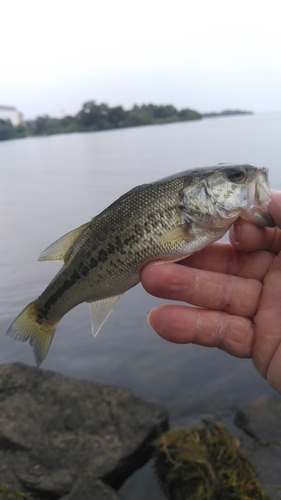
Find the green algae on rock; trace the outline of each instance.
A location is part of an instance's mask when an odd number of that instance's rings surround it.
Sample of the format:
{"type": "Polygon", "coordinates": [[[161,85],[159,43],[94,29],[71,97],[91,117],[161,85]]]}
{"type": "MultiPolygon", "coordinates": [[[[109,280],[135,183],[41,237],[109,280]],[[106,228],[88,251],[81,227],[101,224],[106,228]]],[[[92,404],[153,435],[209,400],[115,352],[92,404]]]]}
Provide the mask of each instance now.
{"type": "Polygon", "coordinates": [[[230,434],[221,424],[212,422],[204,422],[204,426],[171,430],[160,437],[156,443],[156,456],[155,463],[156,471],[167,498],[171,500],[228,500],[247,500],[251,499],[262,500],[270,500],[262,491],[254,472],[253,467],[240,448],[240,439],[233,438],[230,434]]]}
{"type": "Polygon", "coordinates": [[[10,489],[7,485],[0,483],[0,500],[31,500],[31,497],[24,493],[10,489]]]}

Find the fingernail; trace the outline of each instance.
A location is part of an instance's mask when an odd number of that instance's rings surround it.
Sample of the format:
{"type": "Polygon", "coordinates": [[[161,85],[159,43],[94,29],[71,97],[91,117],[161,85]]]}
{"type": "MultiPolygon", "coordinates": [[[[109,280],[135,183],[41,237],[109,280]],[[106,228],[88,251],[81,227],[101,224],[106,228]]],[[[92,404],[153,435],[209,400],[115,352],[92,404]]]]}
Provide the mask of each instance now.
{"type": "Polygon", "coordinates": [[[150,320],[151,314],[153,310],[154,309],[150,310],[147,314],[146,319],[149,325],[152,326],[150,320]]]}
{"type": "Polygon", "coordinates": [[[240,244],[242,236],[243,230],[243,229],[241,226],[240,221],[236,221],[238,222],[235,222],[231,229],[233,234],[235,244],[238,245],[240,244]]]}
{"type": "Polygon", "coordinates": [[[152,262],[151,263],[152,266],[156,266],[163,265],[169,263],[169,261],[161,260],[156,260],[152,262]]]}

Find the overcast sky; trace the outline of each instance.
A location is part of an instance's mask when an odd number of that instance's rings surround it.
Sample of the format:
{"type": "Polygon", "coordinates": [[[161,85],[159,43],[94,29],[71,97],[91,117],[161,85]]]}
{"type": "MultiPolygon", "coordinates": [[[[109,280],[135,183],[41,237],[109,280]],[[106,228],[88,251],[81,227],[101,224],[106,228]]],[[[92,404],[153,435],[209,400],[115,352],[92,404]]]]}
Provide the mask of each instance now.
{"type": "Polygon", "coordinates": [[[84,101],[91,100],[129,108],[135,103],[173,104],[179,108],[189,107],[202,112],[232,108],[248,109],[257,112],[281,112],[281,0],[275,0],[159,0],[34,0],[9,0],[1,4],[0,41],[1,52],[0,63],[0,104],[16,106],[28,119],[43,114],[58,116],[77,113],[84,101]]]}

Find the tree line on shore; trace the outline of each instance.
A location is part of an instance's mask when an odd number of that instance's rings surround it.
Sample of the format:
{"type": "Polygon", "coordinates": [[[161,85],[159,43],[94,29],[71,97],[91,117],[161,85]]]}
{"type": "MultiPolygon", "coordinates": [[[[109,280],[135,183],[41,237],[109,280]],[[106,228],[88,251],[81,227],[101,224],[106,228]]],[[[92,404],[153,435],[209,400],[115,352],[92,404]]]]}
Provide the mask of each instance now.
{"type": "Polygon", "coordinates": [[[40,136],[64,133],[105,130],[144,125],[201,119],[202,115],[196,111],[187,108],[179,111],[172,105],[155,105],[151,104],[138,106],[134,105],[132,109],[126,110],[121,106],[111,107],[104,103],[98,104],[94,101],[89,101],[84,103],[81,110],[74,116],[68,115],[61,118],[53,118],[47,115],[39,116],[34,120],[29,120],[15,127],[14,127],[10,121],[0,119],[0,140],[4,140],[32,136],[40,136]]]}
{"type": "Polygon", "coordinates": [[[198,120],[204,117],[213,116],[223,116],[231,114],[249,114],[249,112],[236,110],[234,111],[229,110],[218,113],[210,113],[204,115],[194,110],[187,108],[179,110],[172,105],[164,105],[144,104],[140,106],[134,105],[132,109],[126,110],[121,106],[111,107],[104,103],[98,104],[94,101],[89,101],[84,103],[81,110],[75,116],[69,115],[59,118],[53,118],[47,115],[39,116],[34,120],[28,120],[15,127],[12,124],[9,120],[0,120],[0,140],[4,140],[34,136],[42,136],[66,133],[105,130],[145,125],[167,123],[181,121],[198,120]]]}

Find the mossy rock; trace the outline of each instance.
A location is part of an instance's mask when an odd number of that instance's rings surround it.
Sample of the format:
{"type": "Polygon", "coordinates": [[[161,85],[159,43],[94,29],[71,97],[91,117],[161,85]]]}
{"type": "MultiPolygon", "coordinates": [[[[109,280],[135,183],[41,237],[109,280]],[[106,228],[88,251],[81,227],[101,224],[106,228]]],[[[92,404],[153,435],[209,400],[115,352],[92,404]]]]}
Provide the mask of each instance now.
{"type": "Polygon", "coordinates": [[[27,494],[20,492],[11,490],[7,485],[0,483],[0,500],[33,500],[27,494]]]}
{"type": "Polygon", "coordinates": [[[252,465],[240,448],[240,439],[233,438],[221,424],[212,422],[206,422],[203,427],[198,427],[172,430],[162,435],[156,443],[156,456],[155,463],[156,471],[167,498],[173,500],[248,500],[252,499],[261,500],[270,500],[261,490],[252,465]]]}

